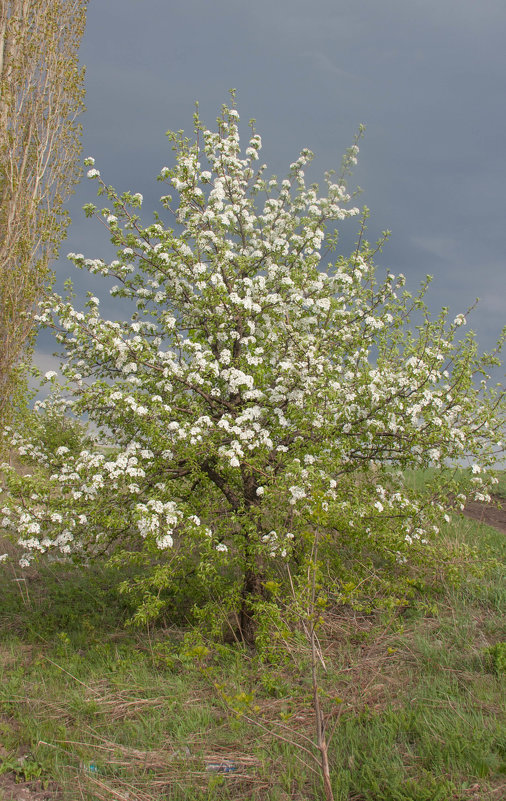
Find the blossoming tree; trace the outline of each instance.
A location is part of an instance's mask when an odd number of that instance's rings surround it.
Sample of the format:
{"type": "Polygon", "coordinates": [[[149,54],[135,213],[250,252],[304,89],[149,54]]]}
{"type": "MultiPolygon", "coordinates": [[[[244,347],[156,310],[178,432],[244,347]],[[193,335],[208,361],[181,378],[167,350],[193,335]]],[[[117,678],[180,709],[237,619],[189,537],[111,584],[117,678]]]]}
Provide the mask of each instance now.
{"type": "Polygon", "coordinates": [[[401,562],[410,548],[423,548],[441,512],[444,494],[434,490],[434,506],[424,506],[405,485],[405,469],[446,464],[473,454],[473,491],[485,499],[487,471],[499,446],[502,394],[487,387],[485,372],[496,356],[478,357],[473,338],[455,339],[456,330],[466,322],[463,314],[449,321],[445,310],[432,321],[423,306],[423,289],[415,298],[403,290],[404,276],[376,278],[370,246],[362,241],[351,256],[329,260],[336,243],[335,224],[356,215],[343,179],[359,152],[356,143],[346,154],[341,178],[327,173],[325,193],[305,184],[304,169],[313,155],[304,149],[282,182],[264,177],[265,166],[257,166],[262,139],[253,131],[244,153],[240,148],[237,110],[225,106],[216,132],[204,128],[196,116],[194,142],[172,133],[176,166],[163,168],[158,179],[171,185],[176,197],[162,196],[163,213],[145,227],[138,214],[143,197],[106,187],[90,158],[88,177],[97,180],[110,208],[85,207],[107,225],[118,256],[111,263],[69,254],[77,268],[117,280],[111,291],[121,316],[134,309],[129,319],[103,319],[98,298],[89,295],[84,312],[56,294],[41,309],[40,322],[53,327],[66,355],[62,370],[74,416],[87,415],[100,432],[96,446],[71,452],[64,445],[52,452],[16,434],[19,450],[44,466],[45,490],[36,477],[9,476],[13,505],[4,507],[4,525],[18,529],[26,565],[38,553],[131,557],[150,565],[151,615],[161,607],[163,591],[199,570],[203,578],[229,575],[243,637],[252,639],[255,601],[270,570],[283,559],[297,563],[316,525],[335,535],[352,530],[380,542],[384,551],[401,562]],[[406,325],[413,310],[422,322],[414,332],[406,325]],[[171,216],[173,229],[161,219],[171,216]]]}

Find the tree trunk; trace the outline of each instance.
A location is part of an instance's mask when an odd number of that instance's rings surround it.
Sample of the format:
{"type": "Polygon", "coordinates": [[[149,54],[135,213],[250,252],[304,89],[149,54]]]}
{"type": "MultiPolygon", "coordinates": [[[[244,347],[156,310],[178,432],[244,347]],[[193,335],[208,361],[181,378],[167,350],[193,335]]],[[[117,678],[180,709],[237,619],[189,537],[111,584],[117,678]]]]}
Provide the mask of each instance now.
{"type": "Polygon", "coordinates": [[[256,565],[246,567],[241,598],[241,605],[239,622],[240,628],[240,636],[244,643],[252,648],[255,644],[257,625],[254,608],[255,602],[261,598],[262,594],[262,577],[256,565]]]}

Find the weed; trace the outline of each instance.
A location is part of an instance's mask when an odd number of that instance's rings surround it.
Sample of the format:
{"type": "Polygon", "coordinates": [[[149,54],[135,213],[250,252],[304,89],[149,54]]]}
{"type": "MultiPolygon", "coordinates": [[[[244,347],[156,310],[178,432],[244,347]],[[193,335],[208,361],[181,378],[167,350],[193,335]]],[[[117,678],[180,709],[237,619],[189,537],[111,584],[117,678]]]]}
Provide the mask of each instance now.
{"type": "Polygon", "coordinates": [[[496,643],[485,651],[491,668],[497,675],[506,674],[506,641],[501,641],[496,643]]]}
{"type": "Polygon", "coordinates": [[[0,765],[0,775],[7,773],[13,774],[18,782],[25,781],[43,780],[44,786],[44,779],[48,779],[45,767],[30,753],[25,756],[21,757],[10,756],[4,759],[0,765]]]}

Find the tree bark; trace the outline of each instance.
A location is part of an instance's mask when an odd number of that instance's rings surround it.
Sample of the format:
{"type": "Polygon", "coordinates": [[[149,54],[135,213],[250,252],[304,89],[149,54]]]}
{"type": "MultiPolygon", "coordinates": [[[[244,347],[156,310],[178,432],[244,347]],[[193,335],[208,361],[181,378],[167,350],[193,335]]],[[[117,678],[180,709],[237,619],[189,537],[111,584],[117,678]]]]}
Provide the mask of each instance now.
{"type": "Polygon", "coordinates": [[[255,643],[257,627],[257,622],[255,618],[255,602],[262,597],[262,579],[261,574],[256,565],[246,567],[243,585],[241,600],[241,605],[239,621],[240,625],[240,635],[244,643],[250,647],[254,647],[255,643]]]}

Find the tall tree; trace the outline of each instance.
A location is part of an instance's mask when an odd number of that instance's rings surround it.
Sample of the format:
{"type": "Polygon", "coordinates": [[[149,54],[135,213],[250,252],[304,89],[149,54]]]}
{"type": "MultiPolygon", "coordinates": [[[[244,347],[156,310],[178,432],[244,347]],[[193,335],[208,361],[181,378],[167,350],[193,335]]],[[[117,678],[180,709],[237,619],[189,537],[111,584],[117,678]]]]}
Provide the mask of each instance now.
{"type": "Polygon", "coordinates": [[[33,310],[49,278],[49,264],[56,255],[69,220],[63,205],[78,175],[77,161],[80,151],[80,126],[75,119],[83,109],[84,73],[78,62],[78,51],[85,25],[87,0],[0,0],[0,316],[0,424],[8,419],[19,378],[16,368],[34,329],[33,310]]]}

